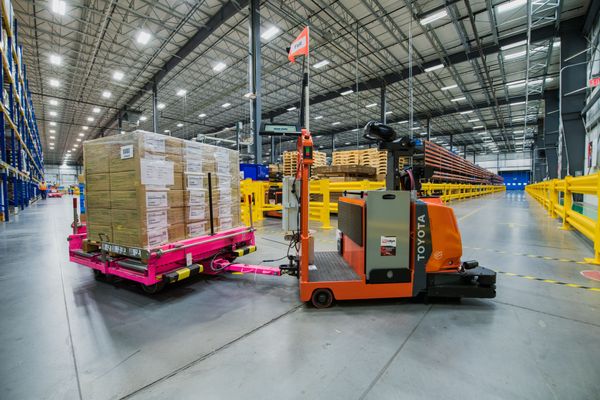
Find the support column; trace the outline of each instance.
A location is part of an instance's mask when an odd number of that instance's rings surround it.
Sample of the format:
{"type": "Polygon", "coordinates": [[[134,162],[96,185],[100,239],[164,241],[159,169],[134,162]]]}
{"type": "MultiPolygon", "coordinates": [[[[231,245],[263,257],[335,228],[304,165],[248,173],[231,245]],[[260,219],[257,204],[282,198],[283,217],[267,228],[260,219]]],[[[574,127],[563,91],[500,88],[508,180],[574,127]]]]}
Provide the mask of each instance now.
{"type": "Polygon", "coordinates": [[[463,154],[465,161],[467,158],[467,146],[465,145],[463,145],[463,154]]]}
{"type": "Polygon", "coordinates": [[[545,107],[544,125],[543,130],[544,133],[543,138],[540,142],[540,147],[544,149],[547,167],[546,171],[542,171],[543,175],[540,180],[542,180],[546,177],[553,179],[558,178],[558,145],[559,113],[559,95],[558,90],[554,90],[550,91],[545,91],[544,95],[545,107]]]}
{"type": "Polygon", "coordinates": [[[331,144],[332,152],[335,151],[335,134],[332,134],[331,137],[331,144]]]}
{"type": "Polygon", "coordinates": [[[450,147],[450,151],[453,151],[453,135],[450,135],[450,139],[449,143],[450,147]]]}
{"type": "Polygon", "coordinates": [[[254,142],[254,163],[258,164],[262,163],[262,139],[259,135],[261,123],[262,104],[261,103],[261,70],[262,64],[261,49],[260,26],[260,0],[250,0],[249,9],[250,35],[249,33],[250,45],[250,91],[255,96],[251,103],[251,126],[254,142]]]}
{"type": "Polygon", "coordinates": [[[158,111],[158,98],[157,85],[156,81],[153,82],[152,91],[152,110],[153,132],[158,133],[159,133],[158,111]]]}
{"type": "Polygon", "coordinates": [[[585,103],[587,82],[586,66],[587,42],[581,31],[581,26],[574,24],[561,26],[561,50],[560,54],[561,60],[560,80],[559,84],[560,92],[559,106],[561,127],[558,135],[564,139],[559,144],[564,147],[559,150],[559,156],[561,177],[568,175],[575,176],[584,174],[585,154],[585,127],[581,115],[585,103]]]}
{"type": "Polygon", "coordinates": [[[275,162],[275,136],[271,136],[271,155],[270,160],[271,158],[271,163],[274,164],[275,162]]]}
{"type": "Polygon", "coordinates": [[[386,91],[387,91],[385,82],[383,82],[381,87],[380,94],[380,119],[381,123],[386,124],[387,118],[386,111],[387,113],[387,106],[386,91]]]}
{"type": "Polygon", "coordinates": [[[431,139],[431,121],[429,118],[426,120],[427,126],[427,136],[426,136],[428,141],[432,140],[431,139]]]}

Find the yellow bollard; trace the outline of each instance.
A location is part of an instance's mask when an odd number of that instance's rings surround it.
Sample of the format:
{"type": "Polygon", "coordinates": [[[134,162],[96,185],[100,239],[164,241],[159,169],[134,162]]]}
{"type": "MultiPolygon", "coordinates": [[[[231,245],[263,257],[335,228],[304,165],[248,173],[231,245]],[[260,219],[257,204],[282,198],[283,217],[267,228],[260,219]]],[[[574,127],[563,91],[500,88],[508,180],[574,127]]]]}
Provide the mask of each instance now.
{"type": "Polygon", "coordinates": [[[565,182],[565,186],[563,206],[563,213],[562,217],[563,219],[563,223],[561,229],[564,230],[573,230],[567,220],[568,218],[569,212],[572,208],[572,193],[570,189],[570,182],[572,178],[571,176],[566,176],[564,180],[565,182]]]}
{"type": "MultiPolygon", "coordinates": [[[[594,237],[594,258],[584,258],[584,261],[591,264],[600,265],[600,210],[597,210],[596,222],[595,226],[594,237]]],[[[596,193],[597,199],[600,199],[600,173],[598,173],[596,179],[596,193]]]]}

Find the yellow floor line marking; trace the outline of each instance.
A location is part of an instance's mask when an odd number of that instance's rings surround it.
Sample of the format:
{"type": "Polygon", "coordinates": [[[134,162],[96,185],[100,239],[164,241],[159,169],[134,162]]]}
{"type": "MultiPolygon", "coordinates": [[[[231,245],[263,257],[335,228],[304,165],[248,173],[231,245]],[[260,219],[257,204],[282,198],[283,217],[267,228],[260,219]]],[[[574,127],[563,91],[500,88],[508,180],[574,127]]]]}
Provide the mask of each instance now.
{"type": "Polygon", "coordinates": [[[581,265],[593,265],[584,261],[580,261],[571,259],[561,258],[546,256],[531,254],[521,253],[515,252],[513,253],[489,248],[473,247],[467,246],[463,246],[464,249],[476,250],[480,250],[490,252],[494,252],[500,254],[506,254],[514,256],[522,256],[531,258],[535,258],[547,260],[554,261],[569,263],[573,263],[581,265]]]}
{"type": "Polygon", "coordinates": [[[584,285],[570,283],[562,282],[550,279],[540,278],[526,275],[522,275],[514,273],[502,271],[496,271],[497,273],[509,276],[522,278],[530,280],[535,280],[540,282],[547,283],[564,286],[574,288],[588,290],[586,291],[600,292],[600,288],[584,286],[584,285]]]}

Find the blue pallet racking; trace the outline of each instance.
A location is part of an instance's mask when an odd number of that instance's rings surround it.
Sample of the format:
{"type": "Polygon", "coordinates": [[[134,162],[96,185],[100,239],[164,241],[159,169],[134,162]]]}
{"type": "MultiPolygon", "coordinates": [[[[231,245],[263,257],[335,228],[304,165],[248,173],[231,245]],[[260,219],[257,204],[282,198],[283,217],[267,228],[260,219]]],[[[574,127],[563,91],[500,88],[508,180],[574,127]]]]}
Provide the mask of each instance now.
{"type": "Polygon", "coordinates": [[[0,103],[0,220],[8,221],[12,210],[16,212],[23,209],[39,196],[38,184],[44,179],[44,161],[40,137],[28,83],[26,68],[22,61],[23,55],[22,46],[18,46],[17,22],[14,16],[11,3],[5,0],[2,3],[1,18],[2,40],[0,48],[2,66],[0,74],[3,84],[2,96],[0,103]]]}

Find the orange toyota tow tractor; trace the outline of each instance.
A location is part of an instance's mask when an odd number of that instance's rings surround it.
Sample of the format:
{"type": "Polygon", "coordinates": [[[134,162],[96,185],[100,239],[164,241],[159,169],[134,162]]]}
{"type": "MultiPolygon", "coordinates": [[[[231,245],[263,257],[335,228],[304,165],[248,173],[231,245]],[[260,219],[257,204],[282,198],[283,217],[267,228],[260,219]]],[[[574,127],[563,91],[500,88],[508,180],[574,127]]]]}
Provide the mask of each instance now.
{"type": "Polygon", "coordinates": [[[296,178],[284,178],[282,197],[283,215],[282,222],[284,230],[292,231],[290,249],[300,242],[300,255],[288,255],[289,263],[280,267],[281,272],[298,276],[301,301],[311,301],[316,308],[329,307],[334,300],[368,299],[412,297],[422,294],[432,297],[461,297],[495,298],[496,272],[479,266],[476,261],[461,262],[462,250],[461,238],[453,210],[442,203],[440,199],[419,197],[420,179],[424,174],[422,167],[409,168],[399,171],[399,157],[408,157],[414,160],[422,159],[424,150],[421,142],[407,137],[399,137],[391,127],[372,121],[365,126],[364,137],[378,144],[379,149],[387,152],[386,190],[347,192],[339,199],[338,216],[338,251],[311,253],[309,225],[309,188],[310,168],[313,163],[313,143],[309,128],[309,31],[307,27],[288,50],[291,62],[300,53],[307,59],[303,66],[302,97],[300,112],[301,129],[273,124],[263,124],[261,135],[280,135],[297,136],[298,163],[296,178]]]}
{"type": "Polygon", "coordinates": [[[423,147],[406,137],[398,138],[392,128],[372,121],[365,128],[365,137],[378,141],[380,149],[388,151],[387,189],[353,193],[349,192],[339,199],[338,224],[338,251],[314,253],[314,264],[309,264],[308,193],[309,174],[312,163],[312,140],[309,132],[304,128],[298,140],[299,159],[296,180],[300,180],[300,257],[290,257],[290,264],[281,267],[282,271],[299,277],[300,297],[302,301],[311,301],[314,306],[320,308],[328,307],[336,300],[413,297],[422,294],[432,297],[460,298],[464,297],[495,298],[496,272],[477,265],[475,261],[461,262],[462,248],[460,232],[452,209],[444,205],[439,198],[417,198],[418,177],[413,176],[411,170],[398,171],[398,157],[417,157],[423,147]]]}

